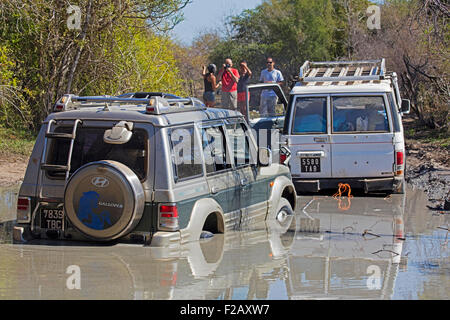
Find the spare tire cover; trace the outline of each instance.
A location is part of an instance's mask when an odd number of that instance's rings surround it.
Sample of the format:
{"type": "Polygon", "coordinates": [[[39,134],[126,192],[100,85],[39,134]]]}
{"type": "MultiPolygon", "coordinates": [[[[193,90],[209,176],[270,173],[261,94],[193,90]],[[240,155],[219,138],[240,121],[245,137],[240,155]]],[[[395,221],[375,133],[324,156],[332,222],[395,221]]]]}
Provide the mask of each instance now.
{"type": "Polygon", "coordinates": [[[78,169],[71,177],[66,185],[64,197],[64,204],[66,215],[74,227],[89,237],[96,240],[113,240],[125,235],[135,227],[141,218],[145,204],[145,197],[142,185],[135,173],[125,165],[115,161],[105,160],[86,164],[78,169]]]}

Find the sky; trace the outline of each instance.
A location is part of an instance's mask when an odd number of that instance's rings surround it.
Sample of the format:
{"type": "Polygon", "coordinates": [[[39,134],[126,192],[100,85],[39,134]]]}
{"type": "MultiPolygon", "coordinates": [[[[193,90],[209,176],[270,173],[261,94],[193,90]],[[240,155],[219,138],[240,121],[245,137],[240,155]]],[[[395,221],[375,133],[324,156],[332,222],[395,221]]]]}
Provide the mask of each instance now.
{"type": "Polygon", "coordinates": [[[239,14],[246,9],[253,9],[264,1],[262,0],[192,0],[183,10],[184,20],[176,26],[172,31],[172,37],[183,44],[189,45],[196,36],[203,31],[211,31],[220,28],[224,23],[226,17],[239,14]]]}

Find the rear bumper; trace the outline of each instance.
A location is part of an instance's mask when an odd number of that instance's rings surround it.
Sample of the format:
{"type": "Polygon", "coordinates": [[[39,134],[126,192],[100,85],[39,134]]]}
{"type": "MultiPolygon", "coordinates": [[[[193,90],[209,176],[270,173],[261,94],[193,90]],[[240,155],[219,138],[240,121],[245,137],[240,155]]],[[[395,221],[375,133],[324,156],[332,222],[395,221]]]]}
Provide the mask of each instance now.
{"type": "Polygon", "coordinates": [[[349,184],[352,189],[363,189],[366,193],[376,191],[395,191],[403,182],[404,177],[402,176],[395,177],[381,178],[337,178],[315,179],[302,179],[293,177],[293,182],[298,194],[304,192],[317,192],[321,190],[332,189],[337,189],[340,182],[349,184]]]}
{"type": "Polygon", "coordinates": [[[51,241],[49,242],[58,241],[74,241],[94,243],[111,244],[119,242],[149,245],[152,238],[150,232],[135,231],[115,240],[107,240],[103,241],[99,240],[95,240],[88,238],[79,232],[73,229],[69,231],[61,231],[41,229],[36,229],[33,231],[30,224],[17,224],[13,226],[13,244],[39,243],[42,239],[43,242],[51,241]]]}

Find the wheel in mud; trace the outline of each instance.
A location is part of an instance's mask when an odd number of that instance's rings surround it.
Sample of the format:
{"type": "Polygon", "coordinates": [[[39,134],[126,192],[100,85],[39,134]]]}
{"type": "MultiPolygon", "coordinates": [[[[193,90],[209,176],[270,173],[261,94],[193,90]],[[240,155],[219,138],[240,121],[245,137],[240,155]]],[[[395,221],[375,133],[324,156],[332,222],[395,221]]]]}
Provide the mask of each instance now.
{"type": "Polygon", "coordinates": [[[292,218],[294,213],[291,205],[287,199],[282,197],[279,202],[278,207],[275,218],[281,228],[284,229],[289,227],[292,221],[292,218]]]}
{"type": "Polygon", "coordinates": [[[139,179],[133,171],[121,163],[114,161],[103,160],[86,164],[77,170],[71,177],[66,186],[64,197],[64,204],[66,216],[75,228],[90,238],[96,240],[105,241],[117,239],[132,231],[141,218],[145,204],[145,197],[143,188],[139,179]]]}

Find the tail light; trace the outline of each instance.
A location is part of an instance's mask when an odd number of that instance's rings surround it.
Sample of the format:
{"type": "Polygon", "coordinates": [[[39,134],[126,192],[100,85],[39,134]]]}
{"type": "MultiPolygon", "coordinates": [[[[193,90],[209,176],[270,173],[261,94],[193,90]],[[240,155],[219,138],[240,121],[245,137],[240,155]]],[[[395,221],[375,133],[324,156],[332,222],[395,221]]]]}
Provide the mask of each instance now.
{"type": "Polygon", "coordinates": [[[62,104],[56,104],[54,108],[54,112],[56,112],[63,111],[64,109],[64,105],[62,104]]]}
{"type": "Polygon", "coordinates": [[[288,165],[287,163],[288,161],[289,156],[290,158],[291,153],[287,146],[282,146],[280,147],[279,158],[279,163],[282,164],[288,165]]]}
{"type": "Polygon", "coordinates": [[[287,155],[282,153],[280,153],[280,155],[279,160],[280,164],[284,164],[287,159],[287,155]]]}
{"type": "Polygon", "coordinates": [[[17,206],[17,222],[22,223],[29,223],[31,219],[31,198],[29,197],[18,197],[17,206]]]}
{"type": "Polygon", "coordinates": [[[404,152],[402,151],[397,151],[396,154],[396,175],[400,175],[403,174],[404,166],[404,152]]]}
{"type": "Polygon", "coordinates": [[[397,152],[396,153],[396,164],[399,165],[403,165],[404,161],[404,153],[401,151],[397,152]]]}
{"type": "Polygon", "coordinates": [[[178,214],[178,210],[176,205],[172,204],[161,204],[159,207],[159,229],[164,230],[170,231],[174,231],[179,229],[178,214]]]}

